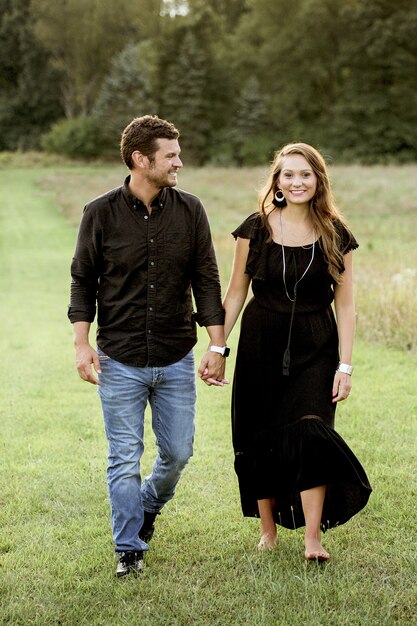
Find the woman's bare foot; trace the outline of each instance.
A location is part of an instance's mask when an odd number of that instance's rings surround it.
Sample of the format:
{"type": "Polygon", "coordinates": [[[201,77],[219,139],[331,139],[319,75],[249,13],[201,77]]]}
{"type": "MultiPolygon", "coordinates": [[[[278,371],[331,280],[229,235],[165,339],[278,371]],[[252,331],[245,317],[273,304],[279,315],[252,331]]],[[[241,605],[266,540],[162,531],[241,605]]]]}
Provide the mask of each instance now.
{"type": "Polygon", "coordinates": [[[311,539],[305,538],[305,558],[308,560],[312,560],[325,561],[329,560],[330,556],[328,552],[322,547],[320,539],[311,538],[311,539]]]}
{"type": "Polygon", "coordinates": [[[271,550],[275,548],[276,544],[276,533],[270,532],[266,532],[262,534],[260,541],[258,544],[258,550],[262,551],[266,549],[271,550]]]}
{"type": "Polygon", "coordinates": [[[258,550],[263,550],[267,549],[271,550],[275,547],[277,534],[276,525],[273,514],[274,502],[275,502],[273,498],[267,498],[265,499],[258,500],[258,505],[261,521],[260,528],[261,534],[261,538],[258,546],[258,550]]]}

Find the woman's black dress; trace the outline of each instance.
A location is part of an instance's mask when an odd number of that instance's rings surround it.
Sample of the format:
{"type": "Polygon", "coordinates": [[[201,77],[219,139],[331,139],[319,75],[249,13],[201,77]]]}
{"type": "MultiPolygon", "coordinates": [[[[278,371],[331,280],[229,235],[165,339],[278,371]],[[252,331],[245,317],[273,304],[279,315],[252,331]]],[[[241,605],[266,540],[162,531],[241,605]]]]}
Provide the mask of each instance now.
{"type": "MultiPolygon", "coordinates": [[[[233,386],[232,409],[232,426],[236,473],[238,477],[243,515],[259,517],[257,499],[274,498],[274,520],[286,528],[296,528],[305,525],[300,496],[301,491],[321,485],[327,485],[321,526],[323,531],[344,523],[366,505],[371,488],[364,470],[352,451],[334,429],[335,404],[331,401],[334,375],[338,362],[338,332],[331,305],[334,285],[318,241],[315,246],[313,263],[298,285],[291,332],[290,328],[293,304],[287,296],[283,279],[283,250],[280,244],[266,242],[269,235],[259,214],[252,214],[233,232],[233,236],[250,239],[250,247],[246,270],[252,280],[253,297],[243,311],[233,386]],[[289,363],[283,366],[284,353],[289,346],[289,363]]],[[[293,298],[295,281],[304,273],[312,257],[312,247],[284,247],[286,271],[285,282],[289,296],[293,298]]],[[[345,254],[359,246],[353,236],[340,222],[335,222],[340,238],[341,251],[345,254]]]]}

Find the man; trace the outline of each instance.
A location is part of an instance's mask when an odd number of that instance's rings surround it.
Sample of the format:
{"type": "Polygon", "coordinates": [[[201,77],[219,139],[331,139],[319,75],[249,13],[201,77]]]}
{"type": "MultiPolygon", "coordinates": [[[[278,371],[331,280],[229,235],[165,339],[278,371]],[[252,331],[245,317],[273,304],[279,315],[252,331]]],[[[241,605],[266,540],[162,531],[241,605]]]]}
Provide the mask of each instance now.
{"type": "Polygon", "coordinates": [[[193,350],[196,340],[195,320],[207,329],[211,344],[200,365],[201,376],[206,384],[224,385],[224,358],[227,354],[223,326],[224,320],[218,272],[207,218],[200,199],[176,188],[178,171],[182,167],[177,129],[170,123],[155,116],[143,116],[132,121],[123,132],[120,146],[122,159],[130,171],[123,185],[95,199],[85,206],[72,265],[71,302],[68,315],[73,324],[77,368],[81,379],[98,385],[109,446],[108,480],[113,538],[119,558],[116,573],[119,577],[131,572],[140,573],[143,566],[143,555],[153,534],[155,518],[166,502],[172,498],[181,473],[192,454],[196,395],[193,350]],[[152,409],[152,425],[158,449],[152,473],[141,483],[140,462],[143,451],[144,411],[148,401],[152,409]],[[97,307],[97,351],[89,344],[89,331],[97,307]],[[192,293],[195,300],[197,312],[192,314],[192,293]]]}

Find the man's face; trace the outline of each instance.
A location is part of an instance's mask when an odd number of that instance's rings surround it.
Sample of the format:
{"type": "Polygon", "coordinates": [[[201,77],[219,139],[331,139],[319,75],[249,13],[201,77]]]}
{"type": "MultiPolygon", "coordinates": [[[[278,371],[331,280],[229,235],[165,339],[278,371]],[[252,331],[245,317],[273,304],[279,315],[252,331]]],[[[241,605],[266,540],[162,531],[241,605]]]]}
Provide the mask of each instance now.
{"type": "Polygon", "coordinates": [[[158,148],[152,161],[148,157],[149,166],[147,170],[147,179],[150,184],[156,188],[173,187],[177,185],[177,172],[183,165],[179,157],[181,151],[177,139],[166,139],[162,138],[157,140],[157,144],[158,148]]]}

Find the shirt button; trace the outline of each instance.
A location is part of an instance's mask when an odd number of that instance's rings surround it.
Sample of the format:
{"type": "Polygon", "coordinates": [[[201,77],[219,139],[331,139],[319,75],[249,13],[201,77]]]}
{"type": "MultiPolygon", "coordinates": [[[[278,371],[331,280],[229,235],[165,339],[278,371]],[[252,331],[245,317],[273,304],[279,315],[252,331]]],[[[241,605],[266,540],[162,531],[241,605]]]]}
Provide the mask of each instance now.
{"type": "Polygon", "coordinates": [[[151,266],[154,266],[155,264],[152,260],[150,263],[151,266]]]}
{"type": "Polygon", "coordinates": [[[152,285],[151,283],[150,288],[153,289],[154,287],[153,283],[152,285]]]}
{"type": "Polygon", "coordinates": [[[149,311],[153,311],[153,307],[149,307],[149,311]]]}
{"type": "Polygon", "coordinates": [[[147,215],[145,215],[144,218],[146,220],[150,217],[147,215]]]}
{"type": "Polygon", "coordinates": [[[149,328],[148,333],[149,334],[153,333],[152,332],[149,328]]]}
{"type": "Polygon", "coordinates": [[[150,239],[150,243],[154,243],[154,239],[152,239],[154,238],[150,239]]]}

